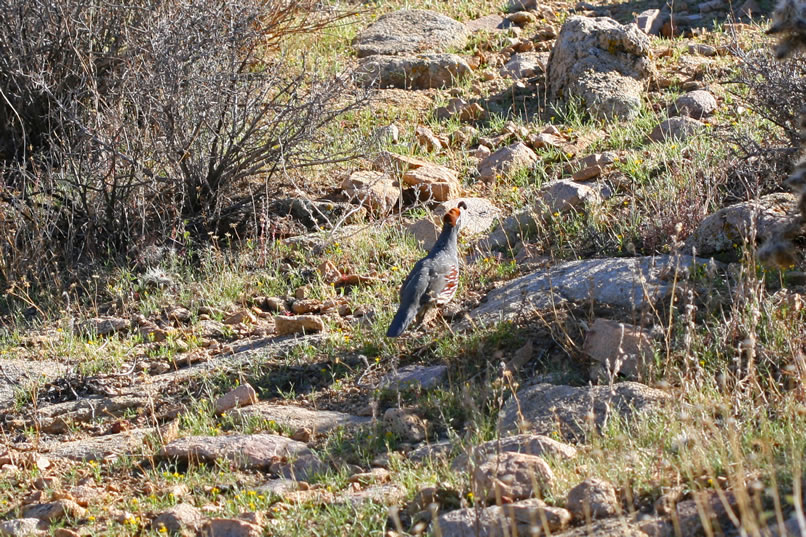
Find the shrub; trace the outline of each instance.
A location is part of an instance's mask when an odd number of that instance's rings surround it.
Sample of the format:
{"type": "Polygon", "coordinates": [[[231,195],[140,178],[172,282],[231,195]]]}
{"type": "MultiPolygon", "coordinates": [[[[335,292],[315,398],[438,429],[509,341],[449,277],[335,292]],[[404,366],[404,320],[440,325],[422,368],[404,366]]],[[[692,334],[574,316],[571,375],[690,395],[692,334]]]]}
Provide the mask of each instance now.
{"type": "Polygon", "coordinates": [[[221,214],[271,195],[270,181],[279,171],[328,161],[336,149],[323,138],[323,127],[360,102],[345,92],[350,76],[328,76],[282,47],[292,34],[314,31],[328,25],[341,15],[319,11],[311,0],[234,0],[211,2],[203,0],[137,0],[126,2],[103,0],[89,5],[79,0],[10,0],[0,14],[0,170],[4,176],[0,199],[0,232],[3,250],[0,278],[6,284],[23,278],[40,280],[50,271],[71,272],[78,264],[131,253],[139,246],[182,236],[187,232],[202,235],[215,228],[221,214]]]}

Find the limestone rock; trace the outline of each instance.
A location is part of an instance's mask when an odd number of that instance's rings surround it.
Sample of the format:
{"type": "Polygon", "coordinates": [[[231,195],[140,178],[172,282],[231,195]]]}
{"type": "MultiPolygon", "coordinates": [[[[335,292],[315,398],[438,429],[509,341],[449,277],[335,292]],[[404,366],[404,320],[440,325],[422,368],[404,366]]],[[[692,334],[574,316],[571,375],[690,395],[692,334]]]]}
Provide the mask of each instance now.
{"type": "MultiPolygon", "coordinates": [[[[576,457],[578,451],[572,446],[543,435],[529,434],[520,434],[485,442],[473,448],[470,452],[470,456],[477,460],[482,460],[493,454],[501,452],[509,452],[522,453],[541,457],[547,455],[555,458],[568,460],[576,457]]],[[[451,465],[452,470],[460,471],[466,468],[470,459],[466,453],[457,457],[451,465]]]]}
{"type": "Polygon", "coordinates": [[[442,217],[451,209],[456,207],[463,201],[467,209],[463,212],[461,233],[465,236],[471,236],[480,234],[486,232],[501,215],[502,211],[485,198],[455,198],[441,204],[434,209],[434,216],[441,221],[442,217]]]}
{"type": "Polygon", "coordinates": [[[517,79],[528,78],[536,76],[545,72],[547,58],[545,53],[539,52],[525,52],[514,54],[510,59],[500,70],[501,76],[517,79]]]}
{"type": "Polygon", "coordinates": [[[649,138],[651,141],[660,142],[672,139],[682,141],[692,136],[705,127],[704,123],[692,118],[685,116],[679,117],[672,117],[662,122],[650,133],[649,138]]]}
{"type": "Polygon", "coordinates": [[[543,270],[539,270],[512,280],[489,293],[484,302],[470,313],[474,321],[482,324],[515,318],[529,310],[546,311],[569,302],[591,302],[599,306],[619,307],[629,310],[642,307],[666,297],[672,290],[672,277],[676,270],[681,278],[694,267],[708,264],[709,260],[682,256],[678,259],[671,256],[649,256],[634,258],[612,258],[571,261],[543,270]]]}
{"type": "Polygon", "coordinates": [[[710,91],[702,90],[695,90],[684,94],[677,98],[669,111],[670,115],[675,114],[691,117],[695,119],[701,119],[706,116],[709,116],[715,112],[717,107],[716,99],[710,91]]]}
{"type": "Polygon", "coordinates": [[[469,32],[474,33],[482,31],[491,32],[499,32],[507,30],[514,25],[511,21],[497,14],[491,14],[466,22],[465,26],[469,32]]]}
{"type": "Polygon", "coordinates": [[[592,18],[575,16],[569,18],[563,26],[552,50],[547,69],[548,91],[550,98],[558,102],[566,102],[571,98],[581,98],[589,110],[597,117],[605,119],[632,119],[638,115],[643,87],[641,83],[655,72],[650,57],[650,39],[634,25],[624,26],[607,17],[592,18]]]}
{"type": "Polygon", "coordinates": [[[398,201],[400,192],[400,188],[390,176],[382,172],[367,170],[369,171],[356,171],[343,181],[341,187],[344,194],[353,202],[368,206],[375,214],[384,215],[394,208],[398,201]]]}
{"type": "Polygon", "coordinates": [[[465,25],[446,16],[429,10],[400,10],[380,17],[372,24],[357,35],[353,43],[359,58],[372,55],[390,55],[409,54],[417,52],[432,51],[442,52],[450,48],[463,48],[469,34],[465,25]]]}
{"type": "Polygon", "coordinates": [[[261,527],[241,519],[231,519],[215,518],[207,521],[203,526],[200,533],[206,537],[260,537],[264,534],[261,527]]]}
{"type": "Polygon", "coordinates": [[[227,460],[241,468],[266,470],[304,480],[309,476],[324,470],[325,466],[313,452],[304,444],[279,435],[265,434],[214,436],[195,436],[180,438],[169,443],[160,450],[158,457],[183,461],[201,461],[212,463],[219,459],[227,460]]]}
{"type": "Polygon", "coordinates": [[[37,382],[48,381],[65,373],[68,369],[65,364],[49,360],[0,359],[0,366],[6,374],[0,376],[0,408],[4,408],[13,404],[18,390],[21,388],[25,389],[29,382],[37,382]]]}
{"type": "Polygon", "coordinates": [[[643,368],[651,361],[653,354],[650,335],[647,331],[632,325],[602,318],[597,318],[586,335],[583,350],[590,358],[600,364],[605,373],[619,373],[631,379],[637,379],[643,368]]]}
{"type": "Polygon", "coordinates": [[[613,412],[617,412],[624,418],[629,418],[633,412],[641,412],[659,405],[669,400],[669,396],[665,392],[634,382],[622,382],[614,385],[611,392],[611,387],[606,385],[600,386],[576,387],[546,384],[538,384],[520,389],[517,394],[517,399],[513,398],[506,402],[499,413],[500,424],[499,429],[503,432],[515,431],[523,429],[539,434],[547,435],[560,433],[564,437],[573,440],[584,438],[585,432],[589,425],[599,429],[613,412]],[[527,423],[520,423],[520,414],[527,423]]]}
{"type": "Polygon", "coordinates": [[[118,433],[64,442],[59,440],[45,444],[50,457],[67,459],[79,461],[96,461],[113,460],[125,455],[136,457],[150,455],[150,447],[144,443],[146,436],[156,432],[155,428],[143,428],[130,430],[118,433]]]}
{"type": "Polygon", "coordinates": [[[507,176],[522,169],[530,166],[539,160],[536,154],[527,146],[521,142],[516,143],[502,148],[492,154],[478,164],[479,175],[481,179],[488,181],[492,181],[498,176],[507,176]]]}
{"type": "Polygon", "coordinates": [[[443,144],[431,129],[422,125],[418,125],[415,130],[415,137],[419,145],[428,152],[438,152],[442,149],[443,144]]]}
{"type": "Polygon", "coordinates": [[[252,386],[248,383],[244,383],[225,394],[217,399],[214,404],[214,409],[217,415],[234,408],[246,406],[254,404],[258,402],[257,394],[252,386]]]}
{"type": "Polygon", "coordinates": [[[151,522],[151,528],[159,532],[161,528],[165,528],[169,534],[179,534],[191,536],[194,535],[201,525],[203,520],[203,515],[197,508],[190,504],[186,503],[180,503],[158,514],[151,522]]]}
{"type": "Polygon", "coordinates": [[[587,203],[596,201],[598,197],[595,190],[588,186],[580,183],[573,179],[561,179],[552,181],[542,187],[538,193],[536,207],[538,210],[543,209],[551,214],[556,213],[563,213],[568,211],[581,209],[587,203]]]}
{"type": "Polygon", "coordinates": [[[739,259],[742,245],[754,237],[758,245],[773,236],[777,236],[791,221],[793,215],[797,213],[797,199],[792,193],[773,193],[754,200],[740,203],[725,207],[705,218],[694,232],[686,241],[687,247],[696,249],[697,253],[703,255],[720,255],[729,260],[739,259]]]}
{"type": "Polygon", "coordinates": [[[86,514],[86,510],[75,502],[71,500],[61,499],[52,502],[31,504],[22,508],[22,518],[29,519],[37,519],[48,523],[62,520],[66,517],[74,518],[83,518],[86,514]]]}
{"type": "Polygon", "coordinates": [[[36,518],[17,518],[0,521],[0,537],[34,537],[42,535],[47,535],[46,529],[48,525],[36,518]]]}
{"type": "Polygon", "coordinates": [[[380,387],[384,388],[401,389],[415,388],[428,389],[438,386],[446,377],[448,368],[444,365],[426,366],[410,365],[402,368],[382,378],[380,382],[380,387]]]}
{"type": "Polygon", "coordinates": [[[523,536],[532,535],[558,535],[568,524],[571,517],[566,509],[548,506],[541,500],[534,498],[500,506],[496,505],[479,510],[472,508],[454,510],[441,515],[434,523],[443,537],[503,537],[513,535],[523,536]]]}
{"type": "Polygon", "coordinates": [[[638,14],[635,22],[640,30],[649,35],[659,35],[662,27],[665,21],[665,17],[662,13],[660,9],[654,8],[656,9],[648,9],[638,14]]]}
{"type": "Polygon", "coordinates": [[[424,250],[429,251],[433,247],[440,232],[441,228],[437,226],[431,218],[423,218],[407,226],[406,227],[406,231],[412,235],[418,243],[424,250]]]}
{"type": "Polygon", "coordinates": [[[403,176],[403,182],[408,185],[415,187],[418,193],[419,200],[432,200],[443,202],[458,196],[460,187],[458,172],[442,166],[430,163],[408,170],[403,176]]]}
{"type": "Polygon", "coordinates": [[[274,317],[276,333],[280,336],[295,334],[307,334],[325,331],[325,326],[321,317],[314,315],[295,315],[291,316],[279,315],[274,317]]]}
{"type": "Polygon", "coordinates": [[[426,426],[424,421],[410,410],[398,408],[390,408],[385,411],[383,419],[385,429],[398,436],[402,441],[413,442],[419,442],[425,439],[426,433],[426,426]]]}
{"type": "Polygon", "coordinates": [[[271,422],[290,430],[297,430],[303,428],[310,429],[312,434],[324,434],[341,427],[346,428],[361,426],[370,422],[370,418],[356,416],[341,412],[326,410],[314,410],[296,405],[285,405],[268,402],[262,402],[254,405],[229,411],[227,415],[239,421],[255,418],[271,422]]]}
{"type": "Polygon", "coordinates": [[[498,454],[491,455],[477,467],[473,471],[473,490],[478,491],[478,497],[485,498],[489,502],[500,503],[502,498],[508,498],[508,501],[529,499],[535,492],[534,487],[536,483],[540,490],[548,490],[554,481],[554,473],[546,462],[538,456],[510,451],[505,451],[498,454]]]}
{"type": "Polygon", "coordinates": [[[612,484],[606,481],[594,478],[589,478],[572,488],[569,492],[566,507],[572,514],[575,520],[583,521],[614,516],[621,511],[615,488],[612,484]]]}
{"type": "Polygon", "coordinates": [[[359,75],[359,80],[363,85],[383,88],[420,89],[451,87],[463,78],[471,73],[471,69],[467,62],[460,56],[453,54],[422,54],[414,56],[369,56],[360,60],[358,71],[359,75]]]}
{"type": "Polygon", "coordinates": [[[127,331],[131,328],[131,321],[126,319],[115,317],[107,316],[92,318],[87,320],[80,325],[83,332],[89,335],[102,336],[108,336],[117,333],[127,331]]]}
{"type": "Polygon", "coordinates": [[[119,417],[128,412],[137,411],[148,406],[150,401],[148,396],[144,394],[136,394],[132,393],[111,397],[89,397],[78,400],[52,404],[38,408],[35,415],[32,415],[32,420],[36,420],[41,431],[54,434],[62,433],[68,430],[75,423],[85,423],[93,420],[98,416],[119,417]]]}

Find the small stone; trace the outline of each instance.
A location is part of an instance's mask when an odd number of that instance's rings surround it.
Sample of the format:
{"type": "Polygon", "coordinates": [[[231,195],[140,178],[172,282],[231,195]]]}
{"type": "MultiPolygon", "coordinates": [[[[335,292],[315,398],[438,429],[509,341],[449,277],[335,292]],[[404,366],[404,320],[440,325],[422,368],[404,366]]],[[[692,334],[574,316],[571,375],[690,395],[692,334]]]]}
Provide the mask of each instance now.
{"type": "Polygon", "coordinates": [[[500,176],[508,176],[522,169],[530,166],[539,160],[538,156],[527,146],[521,142],[500,149],[486,158],[478,164],[479,175],[482,180],[491,181],[500,176]]]}
{"type": "Polygon", "coordinates": [[[291,439],[297,441],[301,442],[306,443],[310,442],[312,435],[312,430],[307,427],[298,428],[291,436],[291,439]]]}
{"type": "Polygon", "coordinates": [[[226,317],[222,322],[226,325],[235,325],[243,323],[248,324],[253,324],[257,321],[255,317],[247,308],[243,308],[226,317]]]}
{"type": "Polygon", "coordinates": [[[313,333],[325,331],[325,326],[323,321],[319,316],[311,315],[307,315],[285,316],[279,315],[274,317],[275,323],[275,328],[278,335],[281,336],[302,333],[313,333]]]}
{"type": "Polygon", "coordinates": [[[606,481],[594,478],[589,478],[576,486],[569,491],[566,507],[572,514],[574,519],[580,521],[588,521],[592,519],[614,516],[620,512],[620,507],[614,486],[606,481]]]}
{"type": "Polygon", "coordinates": [[[463,126],[451,134],[451,143],[456,146],[464,147],[470,144],[475,137],[478,136],[478,130],[471,126],[463,126]]]}
{"type": "Polygon", "coordinates": [[[202,528],[201,535],[208,537],[260,537],[263,533],[261,527],[243,520],[215,518],[206,522],[202,528]]]}
{"type": "Polygon", "coordinates": [[[490,148],[484,145],[479,145],[476,149],[474,153],[475,158],[481,160],[485,159],[490,156],[492,152],[491,152],[490,148]]]}
{"type": "Polygon", "coordinates": [[[680,96],[670,108],[670,114],[676,113],[682,116],[687,116],[695,119],[699,119],[712,114],[717,110],[717,102],[714,96],[710,92],[703,90],[695,90],[680,96]]]}
{"type": "Polygon", "coordinates": [[[376,171],[369,170],[354,172],[342,182],[342,192],[354,203],[365,205],[376,214],[385,214],[397,204],[400,191],[399,186],[387,173],[376,171]]]}
{"type": "Polygon", "coordinates": [[[689,46],[689,53],[696,54],[709,57],[717,55],[717,49],[711,45],[703,44],[693,44],[689,46]]]}
{"type": "Polygon", "coordinates": [[[513,13],[506,15],[506,19],[519,26],[525,26],[535,21],[535,17],[531,12],[527,11],[518,11],[513,13]]]}
{"type": "Polygon", "coordinates": [[[215,413],[220,414],[226,411],[234,408],[246,406],[254,404],[258,402],[258,398],[254,389],[249,383],[244,383],[217,399],[214,404],[215,413]]]}
{"type": "Polygon", "coordinates": [[[664,22],[665,22],[660,9],[647,9],[636,16],[636,25],[645,33],[649,35],[659,35],[664,22]]]}
{"type": "Polygon", "coordinates": [[[431,129],[421,125],[416,127],[415,132],[415,137],[418,144],[428,152],[438,152],[442,150],[442,144],[431,129]]]}
{"type": "Polygon", "coordinates": [[[602,167],[596,165],[581,169],[576,172],[572,175],[572,179],[578,182],[582,182],[591,180],[601,175],[602,171],[602,167]]]}
{"type": "Polygon", "coordinates": [[[22,511],[23,518],[33,518],[48,522],[58,521],[67,517],[74,518],[83,518],[86,514],[86,510],[75,502],[70,500],[62,499],[53,502],[34,504],[25,507],[22,511]]]}
{"type": "Polygon", "coordinates": [[[701,122],[689,117],[684,116],[680,117],[673,117],[664,121],[654,129],[649,136],[650,140],[656,142],[661,142],[669,139],[673,139],[681,141],[686,139],[703,129],[705,125],[701,122]]]}
{"type": "Polygon", "coordinates": [[[458,172],[440,165],[432,164],[428,164],[409,170],[403,175],[403,182],[416,188],[420,200],[433,200],[442,202],[458,196],[460,187],[458,177],[458,172]]]}
{"type": "Polygon", "coordinates": [[[80,534],[76,531],[66,528],[58,528],[53,532],[53,537],[80,537],[80,534]]]}
{"type": "Polygon", "coordinates": [[[426,433],[426,426],[424,421],[418,416],[409,410],[397,408],[390,408],[385,411],[383,419],[386,430],[394,434],[402,441],[415,442],[419,442],[425,439],[426,433]]]}
{"type": "Polygon", "coordinates": [[[39,490],[52,489],[58,489],[61,485],[61,481],[58,477],[54,476],[49,476],[45,477],[38,477],[34,483],[34,487],[39,490]]]}
{"type": "Polygon", "coordinates": [[[292,303],[291,308],[292,312],[299,315],[313,313],[317,313],[320,311],[322,304],[319,300],[313,299],[305,299],[301,300],[296,300],[292,303]]]}
{"type": "Polygon", "coordinates": [[[653,356],[651,341],[648,333],[640,328],[632,325],[602,318],[597,318],[586,335],[583,350],[587,355],[600,364],[606,372],[613,374],[620,373],[631,379],[636,379],[642,370],[649,362],[653,356]]]}
{"type": "Polygon", "coordinates": [[[200,510],[188,503],[180,503],[161,513],[156,516],[151,523],[151,528],[159,533],[163,527],[170,534],[178,533],[182,535],[195,535],[202,523],[204,518],[200,510]]]}
{"type": "Polygon", "coordinates": [[[44,528],[40,529],[40,526],[44,526],[38,518],[19,518],[15,519],[5,520],[0,522],[0,536],[5,537],[29,537],[33,536],[46,535],[44,528]]]}
{"type": "Polygon", "coordinates": [[[554,481],[554,475],[550,467],[541,457],[522,453],[510,452],[505,452],[498,454],[492,455],[475,469],[473,473],[474,489],[479,490],[481,495],[489,502],[497,502],[505,498],[509,501],[530,498],[535,491],[534,485],[543,490],[548,489],[554,481]]]}

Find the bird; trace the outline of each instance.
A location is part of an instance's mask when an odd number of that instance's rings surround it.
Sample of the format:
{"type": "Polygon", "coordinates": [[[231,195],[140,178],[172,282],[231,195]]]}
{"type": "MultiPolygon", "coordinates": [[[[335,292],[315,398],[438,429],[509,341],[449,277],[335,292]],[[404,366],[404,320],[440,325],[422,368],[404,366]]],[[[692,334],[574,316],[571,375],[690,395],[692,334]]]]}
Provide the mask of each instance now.
{"type": "Polygon", "coordinates": [[[462,201],[456,207],[449,210],[443,217],[443,229],[427,256],[418,261],[407,276],[400,289],[400,305],[389,327],[386,336],[392,338],[400,336],[416,317],[418,325],[432,307],[441,306],[449,302],[455,295],[458,287],[459,277],[458,236],[463,222],[463,215],[468,206],[462,201]]]}

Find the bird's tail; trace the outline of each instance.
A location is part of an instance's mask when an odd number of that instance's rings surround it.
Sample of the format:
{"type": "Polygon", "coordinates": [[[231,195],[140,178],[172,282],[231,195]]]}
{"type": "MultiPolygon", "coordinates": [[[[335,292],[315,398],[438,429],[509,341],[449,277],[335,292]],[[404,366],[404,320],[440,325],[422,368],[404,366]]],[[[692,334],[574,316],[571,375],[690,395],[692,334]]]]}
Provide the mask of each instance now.
{"type": "Polygon", "coordinates": [[[408,308],[401,304],[388,329],[387,333],[387,337],[398,337],[405,331],[417,314],[417,308],[415,304],[411,304],[408,308]]]}

